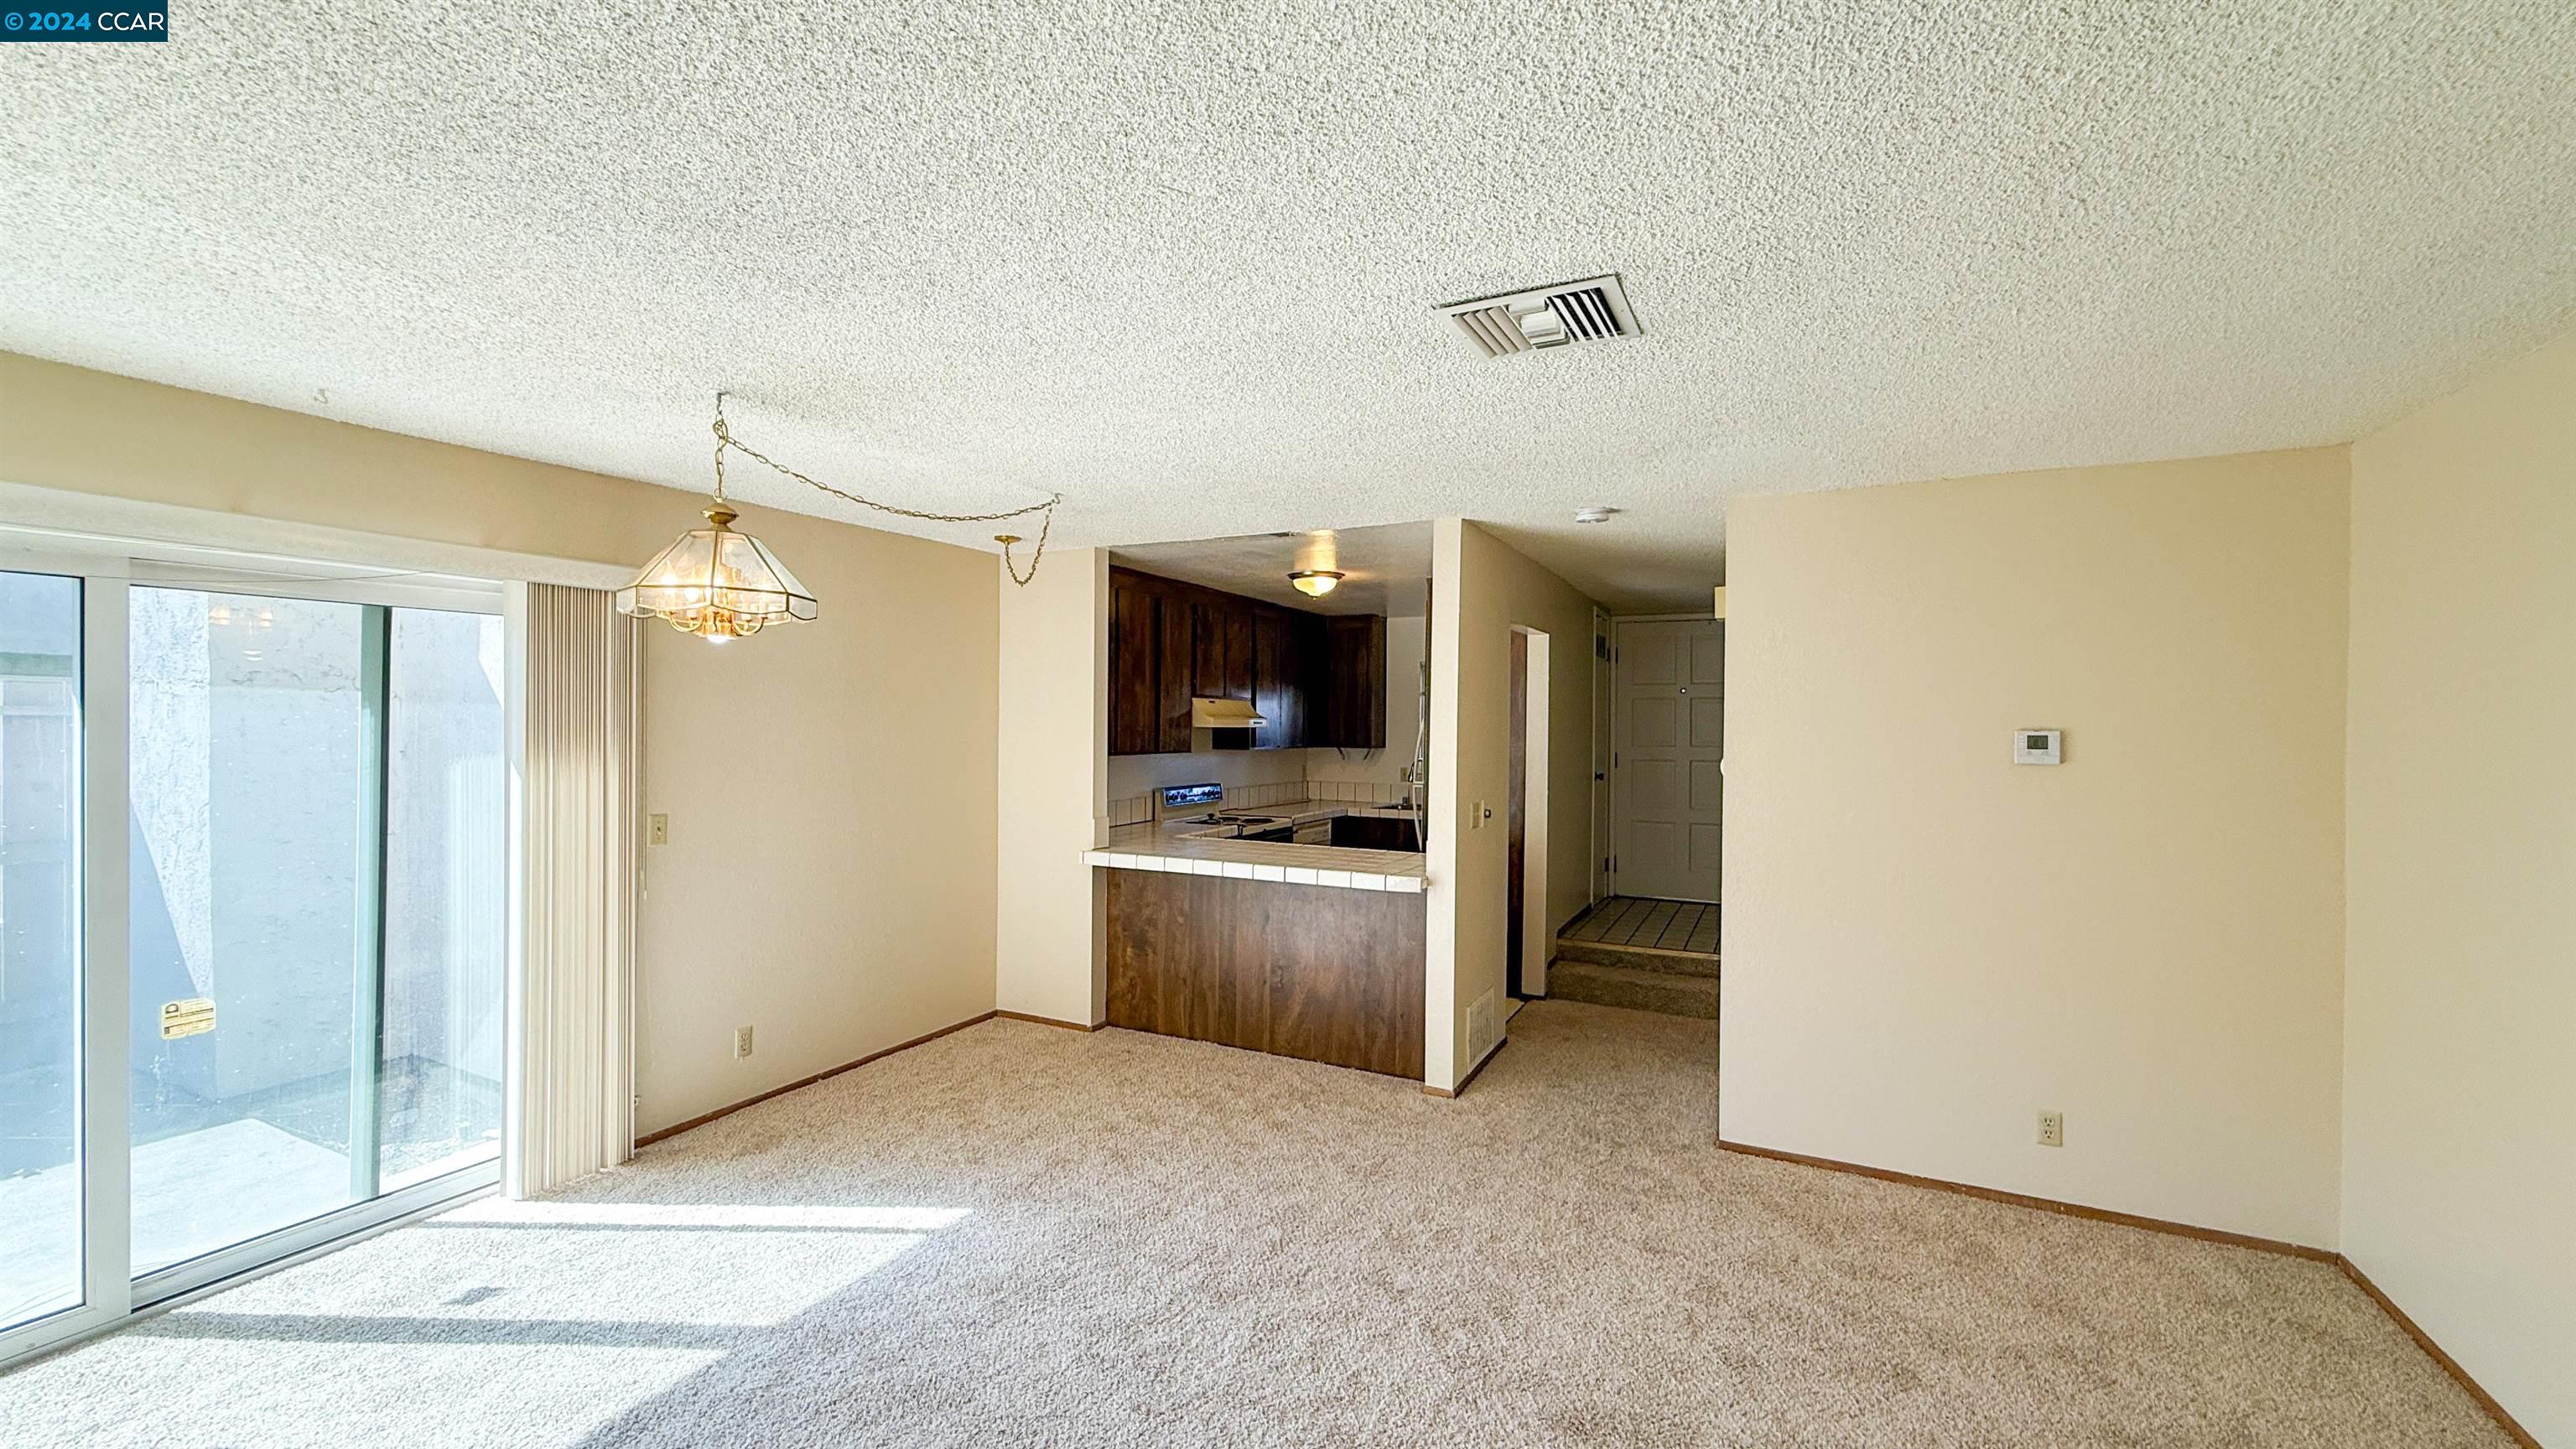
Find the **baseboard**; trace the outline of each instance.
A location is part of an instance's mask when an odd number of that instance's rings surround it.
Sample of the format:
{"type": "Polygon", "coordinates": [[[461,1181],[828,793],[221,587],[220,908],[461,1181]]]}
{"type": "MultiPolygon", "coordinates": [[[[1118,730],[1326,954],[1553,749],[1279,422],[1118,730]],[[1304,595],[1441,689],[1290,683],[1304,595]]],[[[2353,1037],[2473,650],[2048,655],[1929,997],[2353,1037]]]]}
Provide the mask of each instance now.
{"type": "Polygon", "coordinates": [[[1452,1099],[1465,1092],[1467,1088],[1508,1043],[1508,1035],[1498,1039],[1459,1082],[1454,1089],[1446,1089],[1424,1084],[1422,1090],[1425,1095],[1446,1099],[1452,1099]]]}
{"type": "Polygon", "coordinates": [[[2359,1287],[2523,1449],[2541,1449],[2541,1445],[2490,1394],[2342,1253],[2293,1243],[1900,1172],[1882,1168],[1722,1140],[1716,1144],[1726,1150],[1755,1157],[1859,1175],[1905,1185],[1944,1191],[2014,1206],[2332,1264],[2359,1287]]]}
{"type": "Polygon", "coordinates": [[[885,1057],[926,1043],[1008,1013],[989,1011],[880,1050],[712,1111],[638,1137],[634,1145],[639,1149],[692,1130],[744,1109],[811,1085],[885,1057]]]}
{"type": "Polygon", "coordinates": [[[2538,1440],[2518,1423],[2490,1394],[2348,1258],[2339,1254],[2334,1258],[2341,1271],[2381,1308],[2426,1353],[2474,1399],[2506,1434],[2525,1449],[2543,1449],[2538,1440]]]}
{"type": "Polygon", "coordinates": [[[1086,1024],[1008,1010],[998,1010],[988,1014],[992,1017],[1055,1027],[1087,1033],[1099,1030],[1099,1024],[1086,1024]]]}
{"type": "Polygon", "coordinates": [[[1720,1139],[1717,1145],[1726,1150],[1757,1157],[1866,1176],[1885,1181],[1944,1191],[2009,1205],[2328,1263],[2336,1261],[2338,1255],[2330,1250],[2261,1237],[2061,1201],[1720,1139]]]}

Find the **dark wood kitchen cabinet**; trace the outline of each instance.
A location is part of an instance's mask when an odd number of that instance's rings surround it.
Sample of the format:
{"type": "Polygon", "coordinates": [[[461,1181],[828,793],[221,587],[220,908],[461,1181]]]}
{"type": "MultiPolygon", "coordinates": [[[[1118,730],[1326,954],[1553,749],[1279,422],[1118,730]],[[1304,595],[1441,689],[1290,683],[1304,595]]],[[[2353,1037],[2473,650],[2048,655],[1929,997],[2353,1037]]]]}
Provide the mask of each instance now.
{"type": "Polygon", "coordinates": [[[1255,611],[1267,611],[1255,601],[1211,593],[1191,604],[1192,656],[1192,694],[1201,697],[1252,701],[1255,697],[1255,611]]]}
{"type": "Polygon", "coordinates": [[[1158,723],[1157,753],[1187,753],[1192,745],[1192,625],[1190,600],[1171,596],[1155,598],[1158,723]]]}
{"type": "Polygon", "coordinates": [[[1378,616],[1324,616],[1113,566],[1110,572],[1109,736],[1112,754],[1182,753],[1192,748],[1191,701],[1194,696],[1246,700],[1267,722],[1251,730],[1216,730],[1212,743],[1219,749],[1273,749],[1335,744],[1345,748],[1382,748],[1385,736],[1385,620],[1378,616]]]}
{"type": "Polygon", "coordinates": [[[1300,748],[1308,742],[1310,678],[1309,660],[1320,652],[1320,622],[1309,616],[1285,613],[1261,615],[1254,620],[1254,705],[1267,722],[1253,732],[1253,749],[1300,748]]]}
{"type": "Polygon", "coordinates": [[[1225,667],[1223,697],[1251,702],[1256,698],[1256,615],[1253,607],[1234,607],[1224,611],[1222,617],[1225,645],[1225,667]]]}
{"type": "Polygon", "coordinates": [[[1227,676],[1223,606],[1210,598],[1191,602],[1187,608],[1191,632],[1191,695],[1213,698],[1225,697],[1227,676]]]}
{"type": "Polygon", "coordinates": [[[1338,748],[1383,749],[1386,741],[1386,621],[1382,615],[1331,616],[1323,620],[1324,648],[1321,689],[1324,706],[1321,730],[1309,730],[1308,744],[1338,748]]]}
{"type": "Polygon", "coordinates": [[[1109,699],[1108,703],[1110,754],[1150,754],[1161,750],[1161,702],[1158,694],[1156,660],[1156,599],[1142,590],[1113,585],[1111,592],[1109,699]]]}

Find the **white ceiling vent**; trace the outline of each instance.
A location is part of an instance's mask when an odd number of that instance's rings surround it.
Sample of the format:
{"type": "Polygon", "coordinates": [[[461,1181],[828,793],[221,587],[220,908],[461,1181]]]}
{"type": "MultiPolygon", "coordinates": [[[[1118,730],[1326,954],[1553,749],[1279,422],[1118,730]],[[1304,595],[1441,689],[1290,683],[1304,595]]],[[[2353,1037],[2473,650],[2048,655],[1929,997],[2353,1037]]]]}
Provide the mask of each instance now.
{"type": "Polygon", "coordinates": [[[1466,336],[1490,358],[1576,343],[1608,341],[1640,335],[1642,329],[1631,310],[1617,274],[1444,305],[1436,310],[1454,319],[1466,336]]]}

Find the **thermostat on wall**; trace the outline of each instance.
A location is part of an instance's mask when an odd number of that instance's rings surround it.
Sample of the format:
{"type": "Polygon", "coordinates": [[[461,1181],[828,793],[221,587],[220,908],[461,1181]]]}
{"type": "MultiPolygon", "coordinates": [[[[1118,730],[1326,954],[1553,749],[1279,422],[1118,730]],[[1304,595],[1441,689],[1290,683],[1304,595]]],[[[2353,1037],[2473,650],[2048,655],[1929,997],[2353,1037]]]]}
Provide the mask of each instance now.
{"type": "Polygon", "coordinates": [[[2015,764],[2054,765],[2061,763],[2061,731],[2054,729],[2024,729],[2015,732],[2013,757],[2015,764]]]}

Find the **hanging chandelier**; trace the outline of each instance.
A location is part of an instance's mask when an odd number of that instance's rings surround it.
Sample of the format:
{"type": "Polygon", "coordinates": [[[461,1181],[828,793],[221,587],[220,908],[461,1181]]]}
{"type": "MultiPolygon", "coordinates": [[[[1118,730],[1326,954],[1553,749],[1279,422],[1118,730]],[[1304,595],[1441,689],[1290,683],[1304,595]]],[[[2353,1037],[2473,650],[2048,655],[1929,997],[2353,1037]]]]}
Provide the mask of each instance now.
{"type": "Polygon", "coordinates": [[[614,606],[625,614],[663,619],[681,632],[717,642],[753,636],[774,623],[814,621],[818,611],[815,597],[760,539],[730,527],[739,516],[725,496],[725,452],[735,450],[787,477],[845,501],[885,513],[929,522],[986,522],[1044,514],[1028,573],[1018,571],[1010,550],[1023,539],[1017,534],[995,535],[1014,583],[1024,586],[1034,579],[1061,495],[1022,508],[984,515],[945,515],[882,504],[820,482],[788,468],[733,438],[724,415],[725,392],[717,393],[715,413],[714,487],[705,527],[688,531],[644,566],[629,585],[615,593],[614,606]]]}

